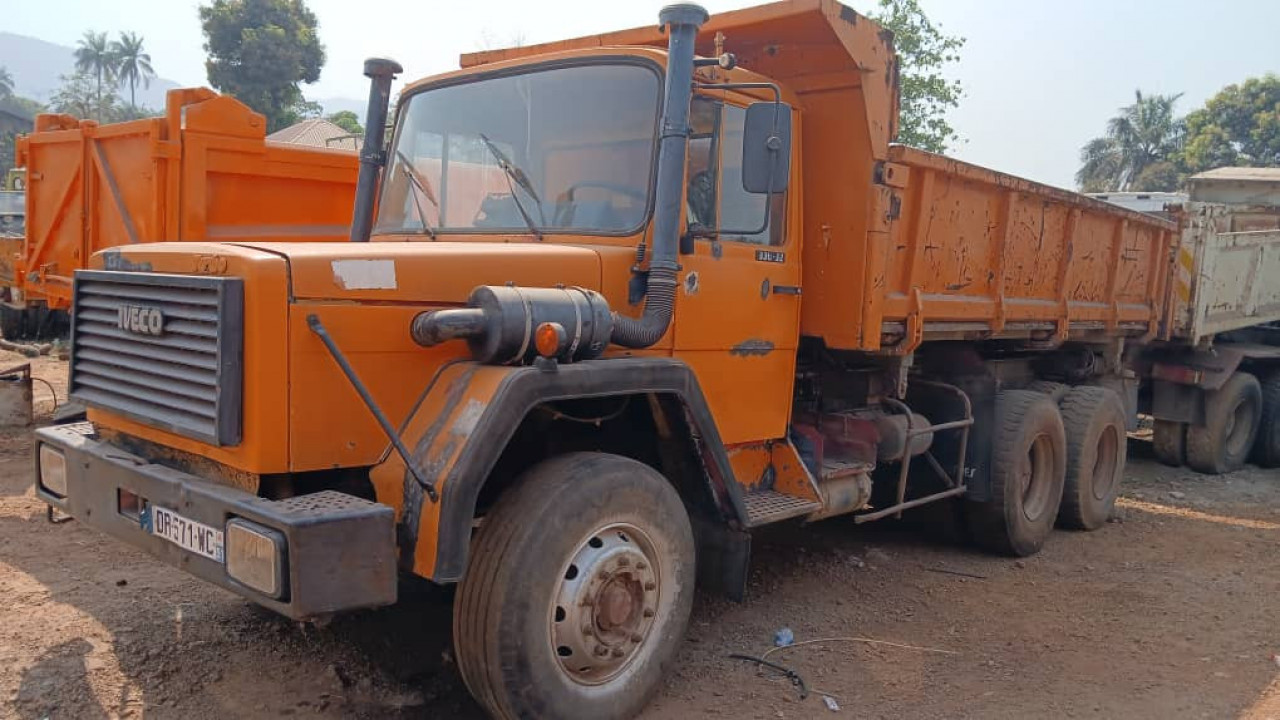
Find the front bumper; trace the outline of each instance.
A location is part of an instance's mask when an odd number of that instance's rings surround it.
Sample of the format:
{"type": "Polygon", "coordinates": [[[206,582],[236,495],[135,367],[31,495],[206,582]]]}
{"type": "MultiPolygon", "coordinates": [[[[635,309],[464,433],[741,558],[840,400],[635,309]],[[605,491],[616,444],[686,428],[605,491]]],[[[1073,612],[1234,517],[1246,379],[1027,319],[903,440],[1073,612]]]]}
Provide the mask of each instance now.
{"type": "Polygon", "coordinates": [[[278,501],[269,500],[157,464],[97,439],[92,424],[85,422],[43,428],[36,431],[36,493],[41,500],[88,525],[151,553],[165,562],[294,619],[308,619],[350,609],[388,605],[396,601],[397,577],[394,512],[390,507],[342,493],[325,491],[278,501]],[[228,576],[224,563],[196,554],[146,531],[137,515],[121,513],[120,490],[142,497],[148,505],[159,506],[218,529],[224,529],[228,520],[239,517],[279,531],[285,538],[284,590],[280,598],[270,598],[228,576]],[[59,497],[41,486],[39,461],[41,445],[51,446],[65,455],[66,497],[59,497]]]}

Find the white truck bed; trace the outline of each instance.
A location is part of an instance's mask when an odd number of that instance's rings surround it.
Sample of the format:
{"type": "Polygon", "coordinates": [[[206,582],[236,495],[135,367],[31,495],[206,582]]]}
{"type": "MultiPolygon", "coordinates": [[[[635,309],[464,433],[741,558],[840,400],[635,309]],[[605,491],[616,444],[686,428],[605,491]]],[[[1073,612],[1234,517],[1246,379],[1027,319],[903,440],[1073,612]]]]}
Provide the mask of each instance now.
{"type": "Polygon", "coordinates": [[[1171,339],[1193,345],[1201,345],[1219,333],[1280,321],[1280,205],[1229,204],[1196,201],[1194,197],[1184,206],[1183,225],[1174,260],[1174,276],[1171,288],[1169,320],[1171,339]]]}

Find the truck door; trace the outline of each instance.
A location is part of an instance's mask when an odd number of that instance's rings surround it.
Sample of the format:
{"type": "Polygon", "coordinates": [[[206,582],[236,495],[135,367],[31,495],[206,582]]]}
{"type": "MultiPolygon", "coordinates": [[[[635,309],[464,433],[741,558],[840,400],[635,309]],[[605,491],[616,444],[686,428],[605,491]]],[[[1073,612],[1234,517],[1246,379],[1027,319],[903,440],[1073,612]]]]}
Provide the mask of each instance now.
{"type": "Polygon", "coordinates": [[[695,96],[691,110],[691,135],[686,185],[686,223],[694,228],[691,254],[680,255],[682,285],[678,292],[674,345],[675,355],[695,369],[726,445],[785,436],[790,411],[800,309],[800,277],[798,239],[790,235],[786,196],[780,193],[768,201],[765,195],[747,193],[742,186],[742,137],[746,105],[695,96]],[[766,202],[771,202],[769,227],[760,232],[752,232],[763,224],[766,202]]]}

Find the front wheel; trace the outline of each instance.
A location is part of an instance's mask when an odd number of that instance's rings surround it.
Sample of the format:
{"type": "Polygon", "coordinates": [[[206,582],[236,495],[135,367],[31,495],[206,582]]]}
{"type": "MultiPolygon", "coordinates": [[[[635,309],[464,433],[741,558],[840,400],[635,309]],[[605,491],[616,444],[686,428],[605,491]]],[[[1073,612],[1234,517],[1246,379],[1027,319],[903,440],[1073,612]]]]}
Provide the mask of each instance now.
{"type": "Polygon", "coordinates": [[[691,608],[695,575],[694,543],[689,519],[679,496],[663,476],[641,462],[603,453],[574,453],[545,461],[530,469],[483,520],[457,597],[454,615],[455,649],[462,677],[476,699],[496,718],[628,718],[638,713],[658,687],[682,640],[691,608]]]}

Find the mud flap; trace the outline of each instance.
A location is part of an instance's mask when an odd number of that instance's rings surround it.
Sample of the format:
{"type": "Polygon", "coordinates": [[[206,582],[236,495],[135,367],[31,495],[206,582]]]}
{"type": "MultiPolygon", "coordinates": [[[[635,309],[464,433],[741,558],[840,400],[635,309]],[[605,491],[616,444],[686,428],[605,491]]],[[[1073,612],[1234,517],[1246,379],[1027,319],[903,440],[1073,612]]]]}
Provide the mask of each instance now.
{"type": "Polygon", "coordinates": [[[697,586],[702,591],[722,595],[736,602],[742,602],[745,598],[749,567],[751,540],[750,533],[729,528],[723,520],[712,520],[691,513],[690,518],[695,540],[697,556],[697,586]]]}

